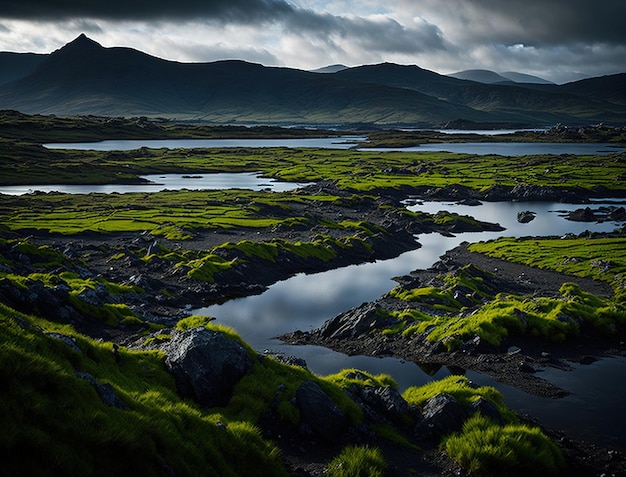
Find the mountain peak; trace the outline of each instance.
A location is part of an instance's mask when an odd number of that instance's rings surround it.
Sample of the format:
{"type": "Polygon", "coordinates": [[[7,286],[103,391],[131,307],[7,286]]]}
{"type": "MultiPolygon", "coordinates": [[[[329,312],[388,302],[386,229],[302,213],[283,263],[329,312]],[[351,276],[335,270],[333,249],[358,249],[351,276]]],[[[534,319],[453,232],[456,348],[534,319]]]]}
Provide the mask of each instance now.
{"type": "Polygon", "coordinates": [[[58,50],[56,51],[67,50],[71,50],[75,51],[79,50],[81,51],[99,49],[103,48],[100,44],[93,40],[89,38],[82,32],[78,37],[58,50]]]}

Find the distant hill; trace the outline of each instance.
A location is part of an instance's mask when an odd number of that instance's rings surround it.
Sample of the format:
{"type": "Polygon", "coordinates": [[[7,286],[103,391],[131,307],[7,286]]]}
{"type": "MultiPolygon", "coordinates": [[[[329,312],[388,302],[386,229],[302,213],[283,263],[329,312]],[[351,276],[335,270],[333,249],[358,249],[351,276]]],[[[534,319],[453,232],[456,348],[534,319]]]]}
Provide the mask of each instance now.
{"type": "Polygon", "coordinates": [[[469,80],[482,83],[489,84],[523,83],[534,84],[554,84],[554,83],[539,77],[523,73],[515,72],[509,72],[497,73],[493,71],[481,69],[474,69],[470,70],[466,70],[447,75],[455,78],[469,80]]]}
{"type": "Polygon", "coordinates": [[[504,72],[499,74],[511,81],[518,83],[543,84],[554,84],[554,83],[543,78],[536,76],[523,73],[515,72],[504,72]]]}
{"type": "MultiPolygon", "coordinates": [[[[11,58],[0,56],[0,72],[5,70],[3,61],[12,61],[19,65],[0,86],[0,109],[13,109],[31,114],[169,117],[174,119],[201,120],[224,124],[315,124],[319,125],[366,124],[386,126],[409,125],[415,127],[437,126],[457,119],[477,123],[509,123],[533,125],[544,125],[557,123],[624,122],[626,108],[617,92],[615,103],[608,93],[595,90],[610,84],[608,79],[601,84],[589,83],[580,87],[545,85],[548,89],[483,84],[444,76],[415,66],[402,66],[388,63],[351,68],[332,66],[338,71],[322,74],[294,69],[270,67],[239,61],[221,61],[206,63],[182,63],[160,59],[130,48],[106,48],[83,35],[49,55],[11,58]]],[[[616,89],[623,85],[623,78],[617,77],[612,84],[616,89]]]]}
{"type": "MultiPolygon", "coordinates": [[[[447,101],[451,103],[467,106],[477,110],[507,117],[511,120],[526,122],[534,124],[553,124],[558,122],[573,124],[603,121],[622,124],[626,121],[624,106],[594,98],[591,94],[581,95],[571,94],[574,88],[571,84],[565,85],[487,84],[450,77],[414,66],[405,66],[386,63],[352,68],[339,72],[334,75],[354,82],[369,82],[390,86],[415,90],[447,101]]],[[[614,86],[623,90],[626,86],[622,78],[617,78],[614,86]]],[[[597,90],[598,97],[606,94],[597,90]]]]}
{"type": "Polygon", "coordinates": [[[514,81],[497,73],[493,71],[481,69],[474,69],[470,70],[466,70],[455,73],[449,74],[448,76],[458,79],[467,80],[478,82],[486,84],[493,84],[514,81]]]}
{"type": "Polygon", "coordinates": [[[344,70],[348,68],[347,66],[340,64],[333,64],[335,65],[331,65],[316,69],[311,71],[315,73],[336,73],[336,72],[344,70]]]}

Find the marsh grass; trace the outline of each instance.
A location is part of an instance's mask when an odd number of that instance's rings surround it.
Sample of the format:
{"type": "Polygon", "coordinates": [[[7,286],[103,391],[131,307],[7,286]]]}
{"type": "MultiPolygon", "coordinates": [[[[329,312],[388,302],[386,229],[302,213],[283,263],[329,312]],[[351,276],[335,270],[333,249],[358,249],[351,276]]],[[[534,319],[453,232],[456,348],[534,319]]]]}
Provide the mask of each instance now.
{"type": "Polygon", "coordinates": [[[469,246],[470,250],[506,260],[586,278],[591,278],[603,281],[611,285],[618,301],[624,302],[626,298],[626,238],[620,237],[607,237],[587,238],[575,237],[555,239],[543,238],[503,238],[491,241],[475,243],[469,246]]]}
{"type": "Polygon", "coordinates": [[[120,357],[117,361],[110,343],[98,343],[75,333],[70,327],[58,325],[33,317],[20,314],[0,304],[0,319],[2,328],[0,352],[0,375],[4,384],[0,389],[0,417],[3,427],[0,443],[4,475],[42,475],[42,471],[57,475],[166,475],[173,471],[178,475],[285,475],[275,447],[262,439],[253,423],[228,419],[217,410],[203,409],[178,397],[173,380],[163,365],[163,356],[157,352],[133,352],[120,348],[120,357]],[[78,371],[88,373],[100,382],[110,384],[126,406],[122,409],[105,405],[91,384],[75,375],[78,371]],[[74,339],[81,352],[77,352],[62,342],[44,334],[42,327],[46,331],[60,332],[74,339]],[[29,448],[29,459],[21,459],[23,448],[29,448]],[[226,422],[226,426],[218,426],[218,422],[226,422]]]}
{"type": "Polygon", "coordinates": [[[365,446],[348,446],[328,464],[326,475],[330,477],[384,477],[387,466],[383,455],[379,448],[365,446]]]}
{"type": "Polygon", "coordinates": [[[494,477],[504,475],[528,475],[537,476],[558,475],[564,465],[564,459],[557,445],[547,438],[538,428],[520,424],[497,425],[482,415],[477,414],[466,421],[461,432],[447,438],[442,444],[449,456],[463,468],[473,475],[489,477],[494,477]]]}

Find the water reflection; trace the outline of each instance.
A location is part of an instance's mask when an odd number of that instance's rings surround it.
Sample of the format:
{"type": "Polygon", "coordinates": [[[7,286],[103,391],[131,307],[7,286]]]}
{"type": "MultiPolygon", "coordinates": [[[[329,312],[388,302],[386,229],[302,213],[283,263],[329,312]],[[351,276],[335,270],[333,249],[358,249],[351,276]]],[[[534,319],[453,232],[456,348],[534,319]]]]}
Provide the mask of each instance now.
{"type": "Polygon", "coordinates": [[[160,140],[156,139],[134,140],[108,140],[96,142],[70,143],[55,143],[43,144],[47,149],[91,150],[104,151],[126,151],[138,149],[144,147],[156,149],[164,148],[171,149],[183,148],[187,149],[194,148],[234,148],[238,147],[255,148],[281,147],[298,148],[348,149],[354,147],[355,143],[365,141],[366,136],[340,136],[342,137],[320,138],[265,139],[168,139],[160,140]]]}
{"type": "Polygon", "coordinates": [[[396,148],[373,148],[368,150],[383,152],[388,151],[421,152],[444,152],[483,155],[517,156],[553,154],[557,155],[564,154],[587,155],[604,155],[622,152],[626,151],[625,147],[618,147],[613,144],[583,143],[500,143],[496,142],[474,143],[466,142],[464,143],[435,143],[423,144],[414,147],[396,148]]]}
{"type": "Polygon", "coordinates": [[[73,194],[106,193],[150,193],[168,190],[205,190],[242,189],[258,191],[265,190],[277,192],[283,192],[294,190],[308,184],[302,183],[282,182],[274,179],[262,177],[260,173],[212,173],[188,175],[184,174],[159,174],[139,176],[147,182],[139,184],[72,185],[65,184],[0,186],[0,193],[10,195],[22,195],[38,191],[47,193],[54,192],[73,194]]]}

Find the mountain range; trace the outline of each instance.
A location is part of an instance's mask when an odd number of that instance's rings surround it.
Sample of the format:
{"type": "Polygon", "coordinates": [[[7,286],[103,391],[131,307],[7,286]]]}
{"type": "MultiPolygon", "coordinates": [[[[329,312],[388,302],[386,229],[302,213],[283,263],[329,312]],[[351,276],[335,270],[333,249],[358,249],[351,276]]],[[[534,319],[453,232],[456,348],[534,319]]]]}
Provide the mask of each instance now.
{"type": "Polygon", "coordinates": [[[182,120],[199,120],[224,124],[299,124],[322,125],[361,124],[384,126],[432,127],[459,120],[476,123],[507,124],[538,126],[555,124],[626,123],[626,73],[589,79],[561,85],[509,81],[504,84],[490,84],[443,75],[415,66],[406,66],[389,63],[348,68],[338,65],[313,72],[289,68],[271,67],[235,60],[200,63],[183,63],[161,59],[131,48],[106,48],[83,35],[49,55],[0,53],[0,109],[12,109],[31,114],[167,117],[182,120]]]}

